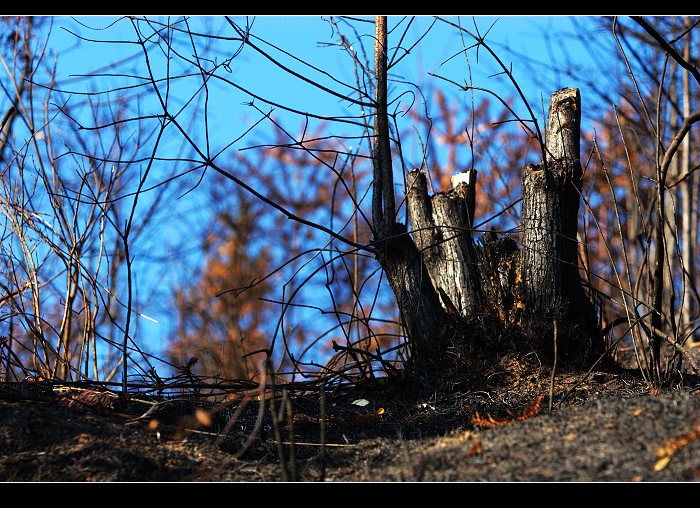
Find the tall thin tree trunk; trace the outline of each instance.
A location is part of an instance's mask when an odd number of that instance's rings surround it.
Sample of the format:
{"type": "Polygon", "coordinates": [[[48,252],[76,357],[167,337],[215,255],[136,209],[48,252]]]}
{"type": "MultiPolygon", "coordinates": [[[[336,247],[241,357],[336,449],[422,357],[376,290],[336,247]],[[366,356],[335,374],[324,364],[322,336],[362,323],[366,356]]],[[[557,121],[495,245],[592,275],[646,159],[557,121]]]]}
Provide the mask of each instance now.
{"type": "MultiPolygon", "coordinates": [[[[696,174],[691,172],[691,137],[690,132],[684,139],[681,146],[682,152],[681,173],[689,175],[681,185],[682,203],[682,225],[681,242],[683,265],[682,321],[681,333],[685,334],[689,332],[698,313],[698,302],[694,289],[696,280],[695,259],[695,248],[697,240],[697,193],[696,174]]],[[[689,117],[692,110],[689,73],[685,68],[682,72],[683,117],[689,117]]],[[[685,35],[684,59],[689,62],[691,57],[691,50],[692,30],[685,35]]]]}
{"type": "MultiPolygon", "coordinates": [[[[663,240],[664,246],[664,281],[663,312],[662,316],[664,327],[675,332],[676,328],[676,296],[674,288],[674,279],[677,267],[677,261],[676,250],[678,231],[676,216],[677,189],[668,189],[664,206],[664,236],[663,240]]],[[[677,97],[676,78],[677,65],[671,64],[669,93],[671,97],[677,97]]],[[[675,180],[680,174],[679,157],[674,157],[669,166],[668,175],[670,180],[675,180]]],[[[669,108],[670,121],[668,123],[671,133],[676,133],[679,127],[678,114],[673,108],[669,108]]]]}
{"type": "Polygon", "coordinates": [[[645,237],[642,225],[642,213],[640,206],[638,193],[639,185],[639,173],[632,167],[630,170],[630,178],[624,202],[625,207],[626,227],[625,236],[628,242],[629,264],[630,269],[629,292],[642,301],[644,296],[639,296],[639,291],[645,291],[644,284],[638,284],[639,268],[645,260],[643,238],[645,237]],[[637,292],[633,289],[637,287],[637,292]]]}
{"type": "Polygon", "coordinates": [[[411,346],[413,364],[428,365],[439,356],[441,330],[445,321],[445,315],[428,273],[423,263],[421,254],[408,233],[406,226],[395,221],[394,181],[391,154],[387,105],[387,16],[377,16],[376,21],[375,59],[376,105],[373,145],[373,185],[372,218],[375,235],[374,242],[379,260],[387,276],[387,280],[395,295],[400,311],[402,323],[411,346]]]}
{"type": "Polygon", "coordinates": [[[373,221],[376,234],[383,239],[389,237],[395,221],[395,206],[394,189],[387,104],[387,52],[388,48],[387,21],[386,16],[378,16],[376,20],[375,47],[375,57],[376,109],[374,125],[374,141],[373,170],[374,184],[372,206],[373,221]]]}

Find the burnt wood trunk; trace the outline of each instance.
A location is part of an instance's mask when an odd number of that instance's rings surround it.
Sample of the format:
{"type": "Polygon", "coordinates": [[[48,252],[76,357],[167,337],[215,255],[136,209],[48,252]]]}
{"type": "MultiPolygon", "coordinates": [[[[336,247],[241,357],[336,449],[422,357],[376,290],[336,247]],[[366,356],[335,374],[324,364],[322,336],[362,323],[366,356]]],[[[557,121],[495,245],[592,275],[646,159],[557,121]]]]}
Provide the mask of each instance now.
{"type": "Polygon", "coordinates": [[[443,353],[442,331],[446,323],[446,317],[420,253],[414,242],[408,234],[404,225],[396,223],[392,234],[380,247],[379,260],[398,303],[403,327],[409,342],[413,366],[423,371],[437,366],[443,353]]]}
{"type": "Polygon", "coordinates": [[[429,198],[427,188],[427,178],[425,172],[414,170],[408,176],[407,206],[409,220],[416,246],[420,251],[431,281],[440,298],[443,309],[448,313],[470,321],[481,309],[483,299],[479,274],[477,267],[472,232],[474,208],[476,171],[467,172],[466,182],[460,183],[450,191],[438,193],[429,198]]]}
{"type": "Polygon", "coordinates": [[[521,224],[522,282],[527,325],[537,331],[544,331],[552,328],[556,319],[559,331],[565,331],[562,337],[573,340],[564,349],[573,354],[590,355],[597,329],[597,320],[594,308],[584,292],[579,271],[577,233],[582,174],[580,159],[580,131],[581,103],[579,89],[565,88],[554,93],[551,97],[545,143],[545,160],[539,165],[527,164],[522,177],[522,209],[521,224]]]}
{"type": "Polygon", "coordinates": [[[411,368],[416,372],[440,372],[448,351],[455,357],[456,340],[473,348],[489,349],[492,337],[484,332],[486,323],[490,331],[515,341],[514,327],[521,330],[522,343],[534,337],[544,351],[552,344],[550,331],[555,320],[562,337],[559,346],[563,359],[591,359],[591,351],[600,351],[595,310],[583,289],[579,272],[577,231],[582,172],[579,155],[581,106],[579,90],[568,88],[552,94],[542,164],[526,166],[523,173],[521,251],[513,239],[499,237],[495,232],[487,233],[479,244],[475,244],[474,219],[477,171],[471,169],[453,178],[453,189],[428,196],[427,173],[415,169],[407,175],[406,203],[410,234],[406,226],[396,221],[394,186],[387,105],[387,35],[386,16],[376,18],[375,58],[376,108],[373,138],[373,190],[372,211],[375,251],[399,306],[401,319],[411,350],[411,368]]]}

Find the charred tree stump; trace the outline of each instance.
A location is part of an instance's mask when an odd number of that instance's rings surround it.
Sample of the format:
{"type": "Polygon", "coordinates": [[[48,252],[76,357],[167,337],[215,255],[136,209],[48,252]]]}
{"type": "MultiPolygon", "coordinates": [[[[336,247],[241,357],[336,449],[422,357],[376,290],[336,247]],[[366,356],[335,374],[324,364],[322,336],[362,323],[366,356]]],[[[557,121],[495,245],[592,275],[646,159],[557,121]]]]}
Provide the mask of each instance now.
{"type": "Polygon", "coordinates": [[[412,367],[424,371],[434,368],[443,354],[442,331],[447,319],[420,253],[403,224],[395,223],[392,235],[379,246],[379,259],[399,306],[401,318],[410,346],[412,367]]]}
{"type": "Polygon", "coordinates": [[[526,338],[535,338],[538,351],[557,350],[562,360],[578,363],[589,360],[602,351],[595,310],[582,288],[578,264],[577,226],[582,175],[580,159],[581,97],[577,89],[562,89],[552,94],[542,164],[525,167],[522,182],[523,197],[521,251],[513,239],[498,236],[495,232],[486,235],[480,245],[475,245],[473,235],[475,205],[476,171],[472,169],[453,177],[453,189],[428,196],[426,172],[418,170],[409,172],[406,192],[407,214],[411,229],[398,222],[394,192],[389,114],[387,106],[387,19],[380,15],[376,20],[375,55],[375,116],[372,149],[373,179],[372,216],[373,248],[396,298],[411,354],[409,368],[421,378],[447,372],[453,365],[468,364],[476,353],[486,365],[499,352],[498,340],[507,348],[528,349],[533,343],[526,338]],[[559,339],[554,349],[551,332],[555,321],[559,339]]]}
{"type": "Polygon", "coordinates": [[[539,332],[551,329],[553,322],[557,321],[560,337],[571,339],[569,344],[559,344],[559,350],[568,352],[570,356],[589,356],[599,351],[590,337],[596,337],[597,321],[594,307],[584,293],[579,273],[577,233],[582,171],[580,160],[580,131],[581,105],[579,89],[565,88],[551,95],[545,142],[544,161],[539,165],[529,164],[524,170],[522,184],[522,284],[527,325],[539,332]]]}
{"type": "Polygon", "coordinates": [[[443,309],[449,314],[455,315],[468,321],[479,312],[483,301],[472,236],[476,171],[472,170],[463,174],[467,177],[457,183],[456,187],[447,192],[438,193],[429,198],[427,188],[427,178],[425,172],[414,170],[408,176],[409,185],[407,195],[408,214],[416,246],[420,251],[434,288],[439,295],[443,309]]]}

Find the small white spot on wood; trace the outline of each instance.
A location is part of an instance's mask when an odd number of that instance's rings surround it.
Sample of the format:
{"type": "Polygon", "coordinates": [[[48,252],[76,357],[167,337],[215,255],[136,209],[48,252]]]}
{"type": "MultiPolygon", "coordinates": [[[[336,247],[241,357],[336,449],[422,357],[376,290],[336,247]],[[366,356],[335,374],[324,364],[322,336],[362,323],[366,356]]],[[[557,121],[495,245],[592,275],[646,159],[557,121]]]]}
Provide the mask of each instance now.
{"type": "Polygon", "coordinates": [[[470,170],[468,171],[459,173],[451,177],[451,183],[453,188],[456,188],[458,185],[463,183],[469,185],[472,183],[472,171],[470,170]]]}

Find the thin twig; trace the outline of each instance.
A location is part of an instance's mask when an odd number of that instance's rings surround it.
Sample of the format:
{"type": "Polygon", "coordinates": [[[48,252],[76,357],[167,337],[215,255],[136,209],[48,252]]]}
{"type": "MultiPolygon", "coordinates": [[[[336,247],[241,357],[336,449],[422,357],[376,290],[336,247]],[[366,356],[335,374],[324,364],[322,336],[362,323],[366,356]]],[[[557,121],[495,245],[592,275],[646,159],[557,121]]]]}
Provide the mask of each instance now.
{"type": "Polygon", "coordinates": [[[325,384],[321,384],[320,387],[319,399],[320,427],[320,434],[319,438],[321,449],[319,454],[319,458],[321,463],[321,471],[319,481],[324,482],[326,474],[326,454],[325,449],[327,445],[325,441],[326,438],[325,433],[326,422],[325,401],[325,384]]]}
{"type": "Polygon", "coordinates": [[[283,402],[286,402],[286,411],[288,426],[289,448],[290,481],[297,481],[296,459],[294,439],[293,413],[291,400],[286,389],[283,389],[283,394],[282,398],[283,402]]]}
{"type": "MultiPolygon", "coordinates": [[[[280,415],[284,407],[284,399],[287,392],[283,390],[283,400],[280,402],[279,411],[275,409],[274,397],[271,397],[270,402],[270,410],[273,429],[280,467],[281,470],[282,480],[286,482],[289,481],[289,476],[285,458],[280,429],[280,415]]],[[[274,379],[274,373],[271,378],[271,388],[273,387],[274,379]]],[[[266,361],[267,368],[269,368],[269,360],[266,361]]]]}
{"type": "Polygon", "coordinates": [[[557,366],[558,352],[557,348],[558,338],[557,321],[556,318],[553,322],[553,336],[554,356],[553,363],[550,380],[549,399],[549,403],[548,412],[551,416],[553,408],[553,403],[554,389],[556,370],[557,366]]]}

